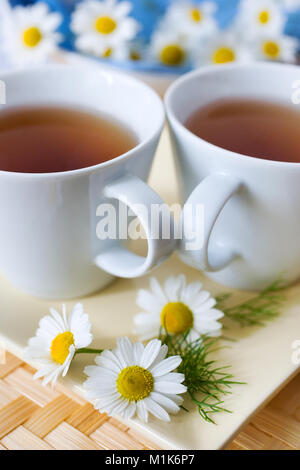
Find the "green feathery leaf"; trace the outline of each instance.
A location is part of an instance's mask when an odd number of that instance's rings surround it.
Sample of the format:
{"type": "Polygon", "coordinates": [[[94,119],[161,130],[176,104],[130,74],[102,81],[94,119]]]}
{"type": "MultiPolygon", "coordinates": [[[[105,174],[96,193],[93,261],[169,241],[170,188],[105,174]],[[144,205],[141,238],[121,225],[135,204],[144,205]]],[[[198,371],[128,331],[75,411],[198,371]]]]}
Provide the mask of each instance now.
{"type": "Polygon", "coordinates": [[[168,334],[159,338],[168,346],[168,356],[181,355],[182,361],[177,370],[185,375],[185,379],[184,383],[187,388],[187,392],[193,402],[197,405],[200,416],[207,422],[214,423],[211,414],[219,412],[231,412],[222,406],[223,403],[222,396],[231,393],[231,389],[232,385],[241,383],[232,380],[233,376],[227,372],[227,366],[218,367],[215,360],[210,360],[208,356],[221,348],[217,346],[218,338],[202,337],[190,343],[187,339],[188,333],[182,335],[172,336],[168,334]]]}
{"type": "Polygon", "coordinates": [[[225,316],[236,322],[242,327],[249,326],[264,326],[266,322],[275,319],[280,313],[280,309],[285,298],[283,294],[284,285],[283,285],[281,280],[277,280],[257,295],[248,300],[233,306],[229,307],[226,306],[227,300],[232,297],[230,293],[221,294],[216,297],[217,303],[216,307],[223,312],[225,316]]]}

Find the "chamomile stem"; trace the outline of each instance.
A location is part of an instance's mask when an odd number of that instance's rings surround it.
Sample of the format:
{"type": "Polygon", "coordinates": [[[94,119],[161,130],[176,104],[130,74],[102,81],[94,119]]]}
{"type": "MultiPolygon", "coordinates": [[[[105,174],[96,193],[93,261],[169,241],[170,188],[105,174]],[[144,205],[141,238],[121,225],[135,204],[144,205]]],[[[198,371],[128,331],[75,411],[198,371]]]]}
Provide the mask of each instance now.
{"type": "Polygon", "coordinates": [[[81,354],[85,353],[90,354],[99,354],[103,352],[103,349],[86,348],[81,348],[76,351],[76,354],[81,354]]]}

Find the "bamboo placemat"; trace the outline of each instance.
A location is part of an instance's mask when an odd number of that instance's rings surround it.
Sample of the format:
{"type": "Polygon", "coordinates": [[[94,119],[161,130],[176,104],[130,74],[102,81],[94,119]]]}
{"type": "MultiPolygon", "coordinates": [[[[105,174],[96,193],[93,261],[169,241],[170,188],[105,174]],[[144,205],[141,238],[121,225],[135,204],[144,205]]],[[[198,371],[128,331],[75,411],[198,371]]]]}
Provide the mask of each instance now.
{"type": "MultiPolygon", "coordinates": [[[[41,386],[41,381],[33,381],[32,376],[35,371],[28,365],[7,352],[5,365],[0,365],[0,450],[49,450],[53,449],[64,450],[109,450],[156,450],[157,447],[126,425],[95,410],[91,404],[59,384],[54,388],[41,386]]],[[[278,449],[291,450],[300,448],[300,373],[282,392],[277,395],[264,410],[260,412],[228,448],[232,450],[257,450],[278,449]]]]}

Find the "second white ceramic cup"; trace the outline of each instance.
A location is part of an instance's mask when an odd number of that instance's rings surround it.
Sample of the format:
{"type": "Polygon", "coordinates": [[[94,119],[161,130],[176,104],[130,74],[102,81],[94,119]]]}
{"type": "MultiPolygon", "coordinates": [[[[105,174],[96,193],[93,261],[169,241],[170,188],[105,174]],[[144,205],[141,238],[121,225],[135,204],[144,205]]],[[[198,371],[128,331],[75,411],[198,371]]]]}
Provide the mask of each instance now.
{"type": "Polygon", "coordinates": [[[266,160],[238,154],[211,144],[196,136],[185,127],[186,120],[195,110],[218,100],[239,98],[269,101],[295,107],[293,100],[296,85],[300,83],[300,67],[286,65],[257,63],[249,65],[232,65],[202,69],[190,73],[177,80],[168,90],[165,99],[167,114],[176,161],[178,179],[182,190],[182,201],[186,201],[182,216],[184,236],[180,248],[181,257],[189,264],[208,273],[210,277],[226,285],[248,289],[261,289],[281,276],[287,281],[292,282],[300,277],[300,163],[290,163],[266,160]],[[186,243],[191,241],[195,233],[195,218],[191,217],[190,208],[200,204],[204,209],[203,240],[201,248],[194,250],[186,250],[186,243]]]}

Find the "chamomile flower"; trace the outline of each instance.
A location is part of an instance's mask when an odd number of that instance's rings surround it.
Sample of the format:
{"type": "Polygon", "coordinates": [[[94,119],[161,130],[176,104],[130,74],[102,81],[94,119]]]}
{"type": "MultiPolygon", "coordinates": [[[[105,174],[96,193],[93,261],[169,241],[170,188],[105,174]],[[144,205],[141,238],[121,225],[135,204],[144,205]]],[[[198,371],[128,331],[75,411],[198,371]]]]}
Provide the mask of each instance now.
{"type": "Polygon", "coordinates": [[[276,0],[240,0],[236,21],[236,24],[241,33],[249,39],[264,35],[278,34],[282,32],[285,24],[285,16],[283,10],[276,0]]]}
{"type": "Polygon", "coordinates": [[[131,3],[126,1],[118,2],[115,0],[86,0],[79,3],[72,16],[71,29],[77,36],[75,44],[80,51],[93,54],[97,56],[106,57],[120,53],[123,53],[128,42],[135,37],[139,27],[137,21],[128,16],[131,9],[131,3]]]}
{"type": "Polygon", "coordinates": [[[149,412],[159,419],[168,422],[170,418],[169,413],[175,414],[184,400],[178,395],[186,392],[186,388],[182,383],[185,377],[180,373],[173,372],[181,362],[181,356],[173,356],[166,358],[168,347],[156,339],[151,341],[145,346],[141,343],[132,344],[128,337],[117,339],[117,346],[113,351],[105,350],[95,359],[96,366],[87,366],[84,371],[88,378],[84,384],[87,391],[87,398],[95,402],[95,408],[111,416],[118,415],[130,420],[136,413],[140,419],[147,423],[149,412]]]}
{"type": "Polygon", "coordinates": [[[298,48],[299,48],[299,43],[297,39],[282,35],[276,36],[267,36],[262,38],[258,38],[253,44],[253,48],[255,56],[258,60],[278,61],[283,62],[288,62],[292,63],[295,62],[298,48]]]}
{"type": "Polygon", "coordinates": [[[147,51],[145,43],[140,40],[132,40],[129,46],[128,54],[127,58],[132,61],[139,61],[143,60],[146,56],[146,51],[147,51]]]}
{"type": "Polygon", "coordinates": [[[99,58],[106,59],[122,60],[126,60],[128,57],[128,47],[121,43],[121,44],[110,47],[108,47],[99,54],[99,58]]]}
{"type": "Polygon", "coordinates": [[[196,4],[188,1],[180,1],[178,2],[173,2],[167,11],[163,23],[164,27],[171,29],[176,25],[176,30],[187,37],[192,39],[199,38],[213,34],[218,29],[217,24],[214,18],[214,14],[217,8],[215,3],[211,2],[204,2],[200,4],[196,4]]]}
{"type": "Polygon", "coordinates": [[[63,37],[56,31],[62,20],[61,15],[57,13],[50,13],[48,6],[44,3],[38,3],[26,7],[18,6],[13,9],[2,18],[2,47],[12,63],[22,66],[35,64],[45,62],[50,55],[57,49],[57,46],[63,37]]]}
{"type": "Polygon", "coordinates": [[[121,61],[122,60],[126,60],[137,61],[142,60],[145,54],[145,47],[140,42],[136,41],[132,41],[126,44],[122,43],[116,46],[107,49],[100,57],[105,58],[110,58],[121,61]]]}
{"type": "Polygon", "coordinates": [[[44,377],[43,384],[45,385],[51,381],[53,385],[60,375],[65,376],[68,371],[76,350],[82,348],[87,347],[91,342],[93,337],[90,332],[91,326],[88,316],[84,311],[82,305],[78,302],[67,317],[65,305],[63,305],[62,316],[55,309],[50,308],[51,315],[47,315],[40,320],[38,330],[37,328],[36,336],[30,339],[25,352],[25,357],[30,360],[34,360],[40,363],[41,367],[33,377],[36,378],[44,377]]]}
{"type": "Polygon", "coordinates": [[[163,288],[159,283],[156,278],[150,278],[150,291],[143,289],[138,291],[136,303],[143,311],[135,316],[134,320],[135,328],[135,332],[140,335],[141,340],[152,338],[158,335],[160,330],[165,331],[172,335],[177,335],[189,332],[188,340],[193,341],[202,335],[219,336],[221,333],[222,324],[217,321],[223,317],[223,313],[219,310],[215,308],[216,300],[212,298],[209,292],[202,289],[202,283],[197,281],[187,285],[185,275],[180,275],[176,277],[170,276],[165,282],[163,288]]]}
{"type": "Polygon", "coordinates": [[[237,39],[236,35],[231,32],[226,32],[209,39],[205,44],[194,48],[193,55],[193,61],[197,67],[198,66],[210,64],[213,65],[218,65],[235,62],[245,63],[252,61],[252,53],[247,45],[242,43],[237,39]]]}
{"type": "Polygon", "coordinates": [[[150,46],[150,55],[152,59],[156,61],[165,66],[175,67],[182,66],[189,62],[190,56],[190,50],[188,45],[186,36],[176,31],[159,29],[153,34],[150,46]]]}

